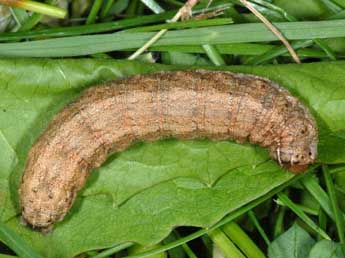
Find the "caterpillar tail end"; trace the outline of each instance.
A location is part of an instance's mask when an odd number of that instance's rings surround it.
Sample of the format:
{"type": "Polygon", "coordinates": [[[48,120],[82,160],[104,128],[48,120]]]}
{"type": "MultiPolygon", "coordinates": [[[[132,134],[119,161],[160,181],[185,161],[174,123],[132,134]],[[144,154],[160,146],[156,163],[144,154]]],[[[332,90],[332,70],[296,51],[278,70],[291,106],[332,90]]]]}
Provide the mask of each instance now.
{"type": "Polygon", "coordinates": [[[42,227],[40,226],[36,226],[27,221],[23,216],[20,216],[20,223],[24,226],[26,226],[32,229],[32,230],[40,232],[44,234],[48,234],[52,232],[53,230],[53,225],[46,226],[42,227]]]}

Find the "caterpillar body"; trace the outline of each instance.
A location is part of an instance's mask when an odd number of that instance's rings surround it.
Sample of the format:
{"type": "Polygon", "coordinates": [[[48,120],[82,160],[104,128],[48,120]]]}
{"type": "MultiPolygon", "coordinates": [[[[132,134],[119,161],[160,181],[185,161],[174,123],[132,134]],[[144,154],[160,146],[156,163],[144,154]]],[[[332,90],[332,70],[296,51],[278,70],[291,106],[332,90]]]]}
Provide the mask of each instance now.
{"type": "Polygon", "coordinates": [[[306,107],[286,90],[269,80],[256,76],[227,72],[198,70],[194,71],[162,72],[146,75],[139,75],[107,83],[87,89],[78,99],[58,113],[32,147],[29,153],[19,192],[23,219],[34,228],[47,231],[56,221],[61,221],[72,205],[77,193],[84,185],[91,169],[100,166],[110,153],[122,151],[135,141],[153,141],[164,138],[191,139],[207,138],[213,140],[234,140],[241,143],[246,141],[268,148],[271,157],[292,172],[302,172],[315,160],[317,153],[318,132],[315,120],[306,107]]]}

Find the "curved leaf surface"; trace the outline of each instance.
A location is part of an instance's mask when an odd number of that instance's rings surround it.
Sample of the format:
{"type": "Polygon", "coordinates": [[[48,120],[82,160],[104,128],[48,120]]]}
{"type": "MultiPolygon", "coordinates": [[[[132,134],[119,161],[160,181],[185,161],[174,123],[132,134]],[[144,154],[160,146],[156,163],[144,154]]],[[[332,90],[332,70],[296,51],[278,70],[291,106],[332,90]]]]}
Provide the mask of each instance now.
{"type": "MultiPolygon", "coordinates": [[[[275,162],[269,160],[267,152],[261,148],[247,144],[242,145],[227,141],[220,142],[200,141],[181,141],[171,140],[137,144],[124,152],[113,155],[102,167],[93,172],[75,204],[64,221],[56,225],[54,232],[46,236],[32,231],[19,224],[18,194],[17,190],[28,150],[33,142],[44,129],[52,116],[67,103],[77,96],[84,88],[103,81],[133,74],[153,72],[160,70],[173,70],[191,68],[180,66],[167,66],[133,62],[89,59],[39,60],[25,59],[21,60],[0,60],[0,151],[1,155],[0,174],[0,218],[45,257],[70,257],[87,250],[111,246],[121,242],[131,241],[146,245],[159,242],[175,227],[180,225],[209,226],[217,222],[225,215],[262,196],[294,177],[280,168],[275,162]]],[[[274,80],[283,85],[310,107],[317,119],[320,130],[319,160],[325,163],[345,163],[344,139],[342,135],[345,130],[345,101],[344,62],[298,65],[265,66],[249,67],[223,67],[218,69],[257,74],[274,80]],[[334,136],[337,140],[331,141],[334,136]]]]}

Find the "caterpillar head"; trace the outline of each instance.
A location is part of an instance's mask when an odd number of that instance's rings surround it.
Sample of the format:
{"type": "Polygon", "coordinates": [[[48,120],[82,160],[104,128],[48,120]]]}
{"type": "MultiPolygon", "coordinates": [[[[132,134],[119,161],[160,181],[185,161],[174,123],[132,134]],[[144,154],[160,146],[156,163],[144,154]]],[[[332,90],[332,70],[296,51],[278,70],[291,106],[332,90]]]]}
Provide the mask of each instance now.
{"type": "Polygon", "coordinates": [[[278,144],[270,148],[270,153],[272,158],[276,159],[281,165],[290,171],[294,173],[298,173],[306,171],[309,165],[314,163],[316,159],[317,155],[317,149],[318,137],[317,128],[314,120],[312,119],[298,120],[292,119],[284,129],[282,133],[278,144]]]}

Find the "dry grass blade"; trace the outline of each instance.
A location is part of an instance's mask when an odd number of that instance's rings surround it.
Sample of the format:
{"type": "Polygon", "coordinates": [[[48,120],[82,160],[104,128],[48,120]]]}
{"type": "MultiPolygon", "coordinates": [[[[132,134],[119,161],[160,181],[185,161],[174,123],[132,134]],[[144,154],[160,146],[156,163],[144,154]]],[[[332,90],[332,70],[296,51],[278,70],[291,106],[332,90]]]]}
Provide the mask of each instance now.
{"type": "Polygon", "coordinates": [[[240,0],[241,3],[248,9],[259,19],[279,38],[285,46],[296,63],[300,64],[301,62],[297,54],[292,47],[288,41],[278,29],[265,17],[258,11],[246,0],[240,0]]]}

